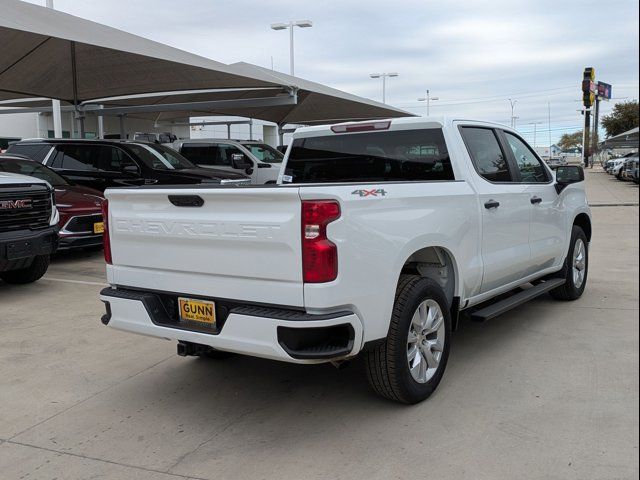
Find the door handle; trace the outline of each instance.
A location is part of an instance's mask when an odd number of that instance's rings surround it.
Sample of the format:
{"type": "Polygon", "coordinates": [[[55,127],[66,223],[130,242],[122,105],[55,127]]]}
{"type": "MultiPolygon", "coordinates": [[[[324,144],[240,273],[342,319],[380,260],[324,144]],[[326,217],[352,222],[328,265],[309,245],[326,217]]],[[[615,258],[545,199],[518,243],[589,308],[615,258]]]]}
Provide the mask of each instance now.
{"type": "Polygon", "coordinates": [[[492,199],[484,203],[485,208],[487,209],[491,209],[496,208],[500,206],[500,203],[492,199]]]}
{"type": "Polygon", "coordinates": [[[530,199],[531,204],[538,204],[542,202],[543,200],[542,198],[535,196],[530,199]]]}

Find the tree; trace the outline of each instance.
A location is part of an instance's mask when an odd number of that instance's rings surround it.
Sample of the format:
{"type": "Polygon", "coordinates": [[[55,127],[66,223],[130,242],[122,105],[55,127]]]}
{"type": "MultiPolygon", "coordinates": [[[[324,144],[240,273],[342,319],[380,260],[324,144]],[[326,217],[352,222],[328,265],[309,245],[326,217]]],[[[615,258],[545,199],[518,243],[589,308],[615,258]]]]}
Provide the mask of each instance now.
{"type": "Polygon", "coordinates": [[[582,148],[583,138],[583,131],[579,131],[572,133],[566,133],[562,135],[557,145],[564,150],[566,150],[578,148],[582,148]]]}
{"type": "Polygon", "coordinates": [[[639,105],[637,100],[622,102],[614,105],[613,110],[610,115],[607,115],[602,118],[601,124],[605,129],[607,137],[611,137],[627,131],[640,125],[639,105]]]}

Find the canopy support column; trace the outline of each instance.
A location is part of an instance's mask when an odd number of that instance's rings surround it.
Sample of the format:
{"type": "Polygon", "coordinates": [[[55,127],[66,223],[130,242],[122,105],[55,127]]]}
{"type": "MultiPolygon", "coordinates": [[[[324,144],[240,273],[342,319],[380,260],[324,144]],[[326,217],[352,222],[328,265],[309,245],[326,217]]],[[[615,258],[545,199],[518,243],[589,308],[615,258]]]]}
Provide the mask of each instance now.
{"type": "MultiPolygon", "coordinates": [[[[104,128],[104,117],[102,116],[97,116],[97,122],[98,130],[97,134],[98,138],[103,139],[104,139],[104,133],[105,135],[104,128]]],[[[100,108],[103,108],[102,104],[101,106],[100,104],[100,108]]]]}
{"type": "Polygon", "coordinates": [[[125,119],[126,115],[124,114],[119,114],[121,115],[118,115],[119,119],[120,135],[120,139],[125,141],[126,137],[125,124],[125,119]]]}

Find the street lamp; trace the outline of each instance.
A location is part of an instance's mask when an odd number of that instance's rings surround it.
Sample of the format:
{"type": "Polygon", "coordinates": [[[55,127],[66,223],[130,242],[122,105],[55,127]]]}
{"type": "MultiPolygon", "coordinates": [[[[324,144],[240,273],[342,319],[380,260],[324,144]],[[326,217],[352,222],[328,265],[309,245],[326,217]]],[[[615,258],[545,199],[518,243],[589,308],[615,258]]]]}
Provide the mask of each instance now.
{"type": "Polygon", "coordinates": [[[531,122],[527,125],[534,125],[534,131],[533,144],[534,150],[536,147],[537,127],[537,125],[544,123],[542,122],[531,122]]]}
{"type": "Polygon", "coordinates": [[[394,72],[390,72],[392,73],[378,73],[370,74],[370,78],[376,79],[378,78],[382,78],[382,102],[386,104],[386,78],[389,77],[397,77],[398,73],[394,72]]]}
{"type": "Polygon", "coordinates": [[[422,102],[426,102],[427,108],[427,117],[429,117],[430,113],[430,102],[439,100],[439,98],[430,96],[430,91],[426,90],[427,96],[422,98],[418,98],[417,100],[422,102]]]}
{"type": "Polygon", "coordinates": [[[306,28],[314,26],[311,20],[299,20],[297,21],[290,21],[287,23],[277,23],[271,24],[271,29],[276,30],[283,30],[290,29],[290,72],[291,76],[294,76],[294,27],[306,28]]]}
{"type": "Polygon", "coordinates": [[[511,127],[514,128],[515,128],[516,121],[517,117],[514,115],[514,111],[515,105],[518,101],[516,98],[516,100],[512,100],[510,97],[508,100],[511,106],[511,127]]]}

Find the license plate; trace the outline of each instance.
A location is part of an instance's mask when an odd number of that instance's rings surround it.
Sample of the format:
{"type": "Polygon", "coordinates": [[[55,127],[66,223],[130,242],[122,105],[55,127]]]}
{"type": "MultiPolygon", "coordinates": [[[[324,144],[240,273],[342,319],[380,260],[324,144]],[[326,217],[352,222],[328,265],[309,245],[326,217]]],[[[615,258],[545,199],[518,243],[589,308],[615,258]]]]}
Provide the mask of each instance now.
{"type": "Polygon", "coordinates": [[[7,250],[6,255],[8,260],[15,260],[29,257],[33,255],[33,246],[31,241],[18,241],[20,242],[12,243],[7,245],[7,250]]]}
{"type": "Polygon", "coordinates": [[[104,232],[104,222],[97,222],[93,224],[93,230],[94,234],[100,234],[104,232]]]}
{"type": "Polygon", "coordinates": [[[216,322],[215,309],[215,303],[211,301],[199,300],[181,297],[179,299],[179,310],[180,320],[185,321],[189,321],[203,323],[209,325],[214,326],[216,322]]]}

